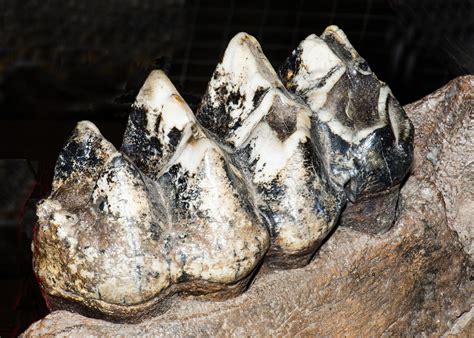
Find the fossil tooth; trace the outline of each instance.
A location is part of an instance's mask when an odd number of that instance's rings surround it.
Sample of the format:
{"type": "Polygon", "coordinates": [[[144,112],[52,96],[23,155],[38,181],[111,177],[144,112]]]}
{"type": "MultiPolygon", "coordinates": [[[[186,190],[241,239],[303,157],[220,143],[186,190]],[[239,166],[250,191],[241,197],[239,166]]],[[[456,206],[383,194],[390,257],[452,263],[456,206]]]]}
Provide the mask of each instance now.
{"type": "Polygon", "coordinates": [[[268,256],[270,265],[280,267],[298,267],[306,264],[321,242],[336,222],[342,203],[340,197],[328,183],[315,155],[310,136],[310,121],[311,111],[294,96],[287,92],[254,37],[244,33],[239,33],[231,40],[221,63],[217,66],[196,116],[200,123],[228,150],[256,192],[259,209],[269,222],[272,239],[272,243],[268,256]]]}
{"type": "MultiPolygon", "coordinates": [[[[360,57],[341,30],[335,26],[329,26],[319,38],[314,34],[307,37],[293,52],[280,69],[280,75],[288,89],[302,98],[313,111],[311,131],[312,137],[331,180],[340,190],[344,190],[350,202],[347,212],[354,203],[370,199],[375,195],[394,193],[393,187],[399,185],[410,168],[413,152],[413,127],[403,109],[393,95],[387,85],[377,79],[364,59],[360,57]]],[[[394,208],[397,198],[389,197],[390,205],[394,208]]],[[[358,223],[365,222],[359,216],[358,223]]]]}
{"type": "Polygon", "coordinates": [[[146,175],[155,178],[159,172],[171,158],[176,151],[180,141],[190,136],[190,128],[194,123],[194,117],[192,112],[166,75],[160,69],[151,72],[141,89],[132,108],[123,140],[122,149],[146,175]]]}
{"type": "Polygon", "coordinates": [[[52,194],[37,205],[38,225],[33,243],[34,268],[50,309],[67,309],[112,320],[137,321],[167,309],[174,294],[196,295],[209,299],[221,299],[241,293],[265,256],[270,267],[294,268],[306,265],[336,223],[343,207],[342,224],[371,229],[391,223],[398,196],[398,186],[409,168],[412,156],[413,130],[411,123],[387,86],[378,80],[338,28],[332,25],[319,37],[312,35],[303,41],[281,68],[282,83],[254,37],[240,32],[230,42],[222,61],[218,64],[195,117],[164,72],[154,70],[146,80],[133,105],[120,151],[106,140],[91,122],[80,122],[61,152],[55,170],[52,194]]]}

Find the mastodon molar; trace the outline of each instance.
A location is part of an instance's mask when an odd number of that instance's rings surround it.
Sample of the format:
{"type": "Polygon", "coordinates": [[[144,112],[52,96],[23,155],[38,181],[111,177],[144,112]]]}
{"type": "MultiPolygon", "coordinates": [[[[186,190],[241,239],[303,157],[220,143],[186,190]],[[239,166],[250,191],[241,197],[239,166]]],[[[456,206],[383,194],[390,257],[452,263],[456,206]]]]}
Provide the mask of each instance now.
{"type": "MultiPolygon", "coordinates": [[[[201,131],[187,105],[181,100],[173,101],[179,95],[163,73],[153,71],[141,92],[153,95],[139,95],[137,99],[145,107],[161,107],[157,130],[143,125],[134,126],[135,138],[125,138],[125,143],[137,145],[133,155],[139,158],[144,172],[128,156],[115,150],[90,122],[80,122],[59,157],[53,186],[57,187],[53,194],[38,205],[38,227],[33,246],[35,271],[51,309],[66,308],[90,315],[117,320],[137,320],[148,314],[166,310],[166,300],[175,293],[202,295],[212,298],[224,298],[241,293],[269,247],[269,234],[254,205],[253,194],[249,191],[240,174],[220,148],[201,131]],[[140,138],[148,139],[150,129],[158,141],[163,139],[162,152],[170,159],[162,164],[157,156],[157,143],[141,148],[140,138]],[[170,146],[166,137],[173,128],[185,131],[176,145],[170,146]],[[153,94],[163,93],[165,87],[168,92],[162,96],[164,103],[153,94]]],[[[157,112],[155,108],[144,112],[143,119],[150,121],[157,112]]]]}
{"type": "Polygon", "coordinates": [[[385,83],[379,81],[366,62],[354,49],[343,32],[335,26],[329,26],[319,38],[313,34],[307,37],[293,52],[280,69],[280,75],[288,90],[299,95],[313,111],[311,132],[323,164],[327,168],[331,180],[340,188],[345,190],[349,199],[353,202],[388,189],[400,183],[406,175],[410,167],[413,153],[413,126],[402,108],[385,83]]]}
{"type": "Polygon", "coordinates": [[[236,295],[243,291],[264,257],[272,268],[297,268],[306,264],[337,222],[342,208],[348,203],[342,215],[343,223],[371,231],[392,224],[398,195],[398,186],[408,171],[412,159],[413,127],[387,86],[378,80],[338,28],[331,25],[319,38],[313,34],[304,40],[280,69],[283,84],[252,35],[240,32],[232,39],[214,73],[195,116],[163,71],[153,71],[143,85],[132,108],[120,152],[105,139],[91,122],[79,122],[60,154],[55,170],[52,194],[37,205],[38,224],[33,243],[34,269],[50,309],[66,309],[111,320],[136,321],[167,309],[174,294],[198,295],[205,298],[218,299],[236,295]]]}
{"type": "Polygon", "coordinates": [[[196,115],[199,122],[213,138],[223,146],[234,160],[256,193],[258,207],[269,223],[272,237],[272,243],[267,256],[271,265],[283,267],[298,267],[306,264],[321,242],[335,224],[343,203],[341,197],[329,183],[314,151],[310,136],[311,112],[307,106],[286,90],[255,39],[246,33],[239,33],[230,42],[221,61],[215,71],[196,115]]]}

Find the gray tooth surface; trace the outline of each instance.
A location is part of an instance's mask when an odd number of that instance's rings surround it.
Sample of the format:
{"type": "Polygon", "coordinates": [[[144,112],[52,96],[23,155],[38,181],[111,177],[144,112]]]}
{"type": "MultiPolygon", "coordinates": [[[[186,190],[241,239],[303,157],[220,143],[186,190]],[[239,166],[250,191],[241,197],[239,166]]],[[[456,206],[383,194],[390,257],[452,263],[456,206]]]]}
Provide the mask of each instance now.
{"type": "Polygon", "coordinates": [[[310,137],[310,121],[311,111],[294,96],[286,91],[278,77],[263,53],[257,41],[248,34],[240,33],[233,38],[227,48],[222,61],[217,67],[196,115],[197,119],[216,140],[225,147],[241,169],[250,185],[254,187],[260,211],[270,225],[272,243],[267,257],[271,266],[289,268],[295,268],[306,264],[327,234],[335,224],[342,205],[341,198],[328,183],[314,151],[310,137]]]}
{"type": "Polygon", "coordinates": [[[376,194],[400,183],[406,175],[410,167],[413,154],[413,127],[403,109],[393,95],[387,85],[377,79],[364,59],[360,57],[341,30],[335,26],[329,26],[319,39],[314,33],[304,40],[280,68],[280,75],[287,88],[302,98],[309,106],[313,112],[312,119],[312,134],[322,160],[330,175],[331,180],[341,189],[345,189],[348,197],[353,203],[372,194],[376,194]]]}

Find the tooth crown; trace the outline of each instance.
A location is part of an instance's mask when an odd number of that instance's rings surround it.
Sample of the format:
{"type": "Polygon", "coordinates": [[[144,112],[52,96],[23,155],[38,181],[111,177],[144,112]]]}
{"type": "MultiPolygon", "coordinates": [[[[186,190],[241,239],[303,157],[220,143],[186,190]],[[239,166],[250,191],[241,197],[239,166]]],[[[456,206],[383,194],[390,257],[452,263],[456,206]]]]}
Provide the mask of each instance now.
{"type": "Polygon", "coordinates": [[[269,63],[257,41],[247,33],[239,33],[231,41],[209,84],[195,117],[163,71],[153,71],[143,85],[132,108],[120,151],[107,141],[92,123],[85,121],[79,123],[61,152],[57,162],[51,196],[37,204],[38,226],[33,244],[34,268],[50,309],[64,308],[114,320],[134,321],[164,310],[170,305],[166,300],[176,293],[204,296],[210,299],[222,299],[242,292],[264,257],[267,265],[278,268],[294,268],[306,265],[335,224],[349,196],[352,201],[397,185],[406,173],[411,160],[413,130],[410,122],[386,85],[380,82],[337,27],[329,27],[320,38],[313,34],[302,42],[280,70],[285,86],[269,63]]]}
{"type": "Polygon", "coordinates": [[[140,91],[132,109],[124,136],[122,147],[122,151],[130,157],[145,174],[156,179],[159,172],[168,162],[178,149],[191,134],[190,128],[194,123],[194,115],[168,78],[162,71],[157,70],[151,72],[140,91]]]}
{"type": "Polygon", "coordinates": [[[299,95],[313,111],[311,132],[325,167],[328,168],[330,178],[340,189],[344,189],[351,200],[356,201],[372,194],[380,192],[400,183],[407,173],[411,163],[413,151],[413,127],[404,111],[387,86],[374,75],[364,59],[360,57],[341,30],[335,26],[329,26],[319,38],[314,34],[307,37],[293,52],[280,69],[280,74],[288,90],[299,95]]]}
{"type": "Polygon", "coordinates": [[[117,152],[90,122],[80,122],[60,155],[56,169],[53,195],[38,205],[39,226],[33,248],[35,255],[34,266],[43,288],[48,295],[67,300],[75,310],[80,303],[80,310],[121,319],[132,318],[158,307],[165,296],[180,291],[193,294],[209,294],[220,297],[237,293],[242,289],[267,250],[269,243],[268,231],[257,213],[252,196],[239,172],[216,143],[207,138],[195,121],[191,112],[167,77],[161,71],[153,71],[138,96],[133,108],[141,108],[132,112],[122,146],[123,152],[117,152]],[[141,123],[137,123],[137,114],[141,114],[141,123]]]}
{"type": "Polygon", "coordinates": [[[299,99],[286,90],[255,39],[244,33],[240,33],[231,40],[221,63],[217,66],[196,116],[199,122],[218,143],[224,145],[256,192],[257,206],[268,222],[273,242],[267,255],[273,266],[294,267],[305,265],[330,229],[334,226],[342,206],[342,197],[329,186],[328,180],[315,155],[310,133],[311,123],[311,111],[299,99]]]}

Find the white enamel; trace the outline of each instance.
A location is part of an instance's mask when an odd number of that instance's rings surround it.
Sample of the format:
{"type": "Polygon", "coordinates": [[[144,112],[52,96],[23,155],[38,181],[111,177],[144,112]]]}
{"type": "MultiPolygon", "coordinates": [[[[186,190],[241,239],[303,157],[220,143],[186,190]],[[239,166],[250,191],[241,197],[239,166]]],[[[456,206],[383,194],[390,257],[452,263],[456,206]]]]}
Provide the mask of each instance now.
{"type": "Polygon", "coordinates": [[[150,73],[136,98],[135,106],[145,108],[147,112],[147,131],[150,136],[156,136],[164,144],[169,142],[168,133],[174,128],[182,131],[186,126],[195,122],[193,113],[164,72],[160,70],[155,70],[150,73]],[[159,117],[161,117],[161,123],[158,131],[156,128],[156,123],[159,117]]]}

